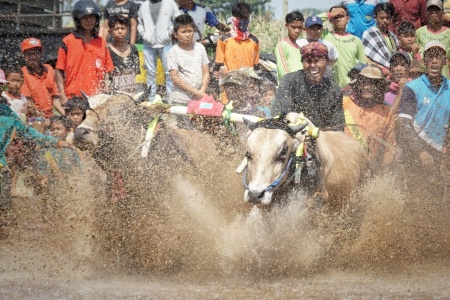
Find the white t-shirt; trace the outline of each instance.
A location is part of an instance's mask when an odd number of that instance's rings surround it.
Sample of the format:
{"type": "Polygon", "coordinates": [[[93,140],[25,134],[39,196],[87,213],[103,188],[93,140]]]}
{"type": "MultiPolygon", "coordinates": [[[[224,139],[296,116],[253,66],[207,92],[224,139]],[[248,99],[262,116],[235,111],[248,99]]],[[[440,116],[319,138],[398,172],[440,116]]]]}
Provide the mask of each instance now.
{"type": "Polygon", "coordinates": [[[22,114],[26,114],[27,112],[27,98],[21,95],[20,99],[10,97],[6,92],[2,92],[2,94],[1,94],[7,101],[10,106],[11,110],[13,111],[19,116],[22,114]]]}
{"type": "MultiPolygon", "coordinates": [[[[323,44],[328,47],[328,52],[329,60],[331,60],[336,61],[338,58],[338,53],[330,41],[319,39],[318,42],[323,44]]],[[[308,40],[303,38],[296,41],[300,48],[308,44],[309,44],[308,40]]]]}
{"type": "MultiPolygon", "coordinates": [[[[176,44],[170,49],[167,64],[169,70],[178,70],[180,78],[197,89],[201,89],[203,76],[202,71],[202,67],[208,64],[209,60],[204,46],[199,43],[195,42],[193,49],[188,51],[181,48],[176,44]]],[[[194,99],[193,95],[182,89],[178,86],[174,85],[171,93],[169,99],[171,102],[179,104],[187,104],[189,101],[194,99]]]]}

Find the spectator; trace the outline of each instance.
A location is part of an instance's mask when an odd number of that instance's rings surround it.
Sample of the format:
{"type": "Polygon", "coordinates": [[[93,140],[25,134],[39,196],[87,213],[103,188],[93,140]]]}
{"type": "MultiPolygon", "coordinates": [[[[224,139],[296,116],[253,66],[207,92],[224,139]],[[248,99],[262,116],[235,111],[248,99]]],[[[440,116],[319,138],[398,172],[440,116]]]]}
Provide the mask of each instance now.
{"type": "Polygon", "coordinates": [[[107,45],[110,54],[114,65],[114,71],[110,73],[110,79],[109,77],[110,84],[109,89],[112,93],[119,91],[126,92],[132,95],[134,95],[136,91],[136,74],[140,74],[139,55],[138,51],[135,45],[133,45],[127,42],[126,38],[129,26],[129,19],[119,14],[114,14],[109,17],[108,24],[113,42],[107,45]]]}
{"type": "Polygon", "coordinates": [[[177,104],[187,104],[190,100],[199,99],[206,95],[206,90],[210,79],[209,70],[209,60],[207,56],[205,48],[199,43],[194,40],[195,24],[193,19],[190,15],[184,14],[175,18],[173,35],[174,45],[169,51],[168,66],[171,78],[174,84],[173,90],[169,97],[170,101],[177,104]]]}
{"type": "Polygon", "coordinates": [[[338,85],[342,88],[346,87],[349,84],[350,80],[348,73],[357,63],[366,64],[366,57],[364,51],[364,47],[360,39],[346,31],[347,24],[349,19],[345,6],[335,6],[330,9],[330,13],[328,15],[329,19],[333,26],[333,32],[327,32],[322,39],[330,41],[338,52],[339,58],[336,63],[332,65],[331,69],[333,73],[334,79],[338,85]]]}
{"type": "Polygon", "coordinates": [[[75,96],[81,96],[81,90],[91,96],[104,92],[104,85],[106,74],[114,70],[114,68],[110,54],[106,47],[106,43],[104,39],[98,36],[99,25],[101,14],[100,9],[93,0],[80,0],[74,4],[72,15],[75,26],[75,31],[64,37],[62,45],[58,51],[55,76],[57,85],[61,98],[61,104],[66,104],[68,98],[75,96]]]}
{"type": "Polygon", "coordinates": [[[424,65],[422,61],[412,60],[411,64],[410,73],[410,77],[413,79],[415,79],[426,73],[426,70],[424,65]]]}
{"type": "Polygon", "coordinates": [[[172,84],[167,63],[168,54],[171,47],[171,36],[173,32],[173,23],[175,18],[180,14],[176,3],[172,0],[150,0],[142,3],[138,13],[138,31],[144,41],[144,58],[147,71],[147,84],[150,89],[149,98],[150,102],[154,101],[157,92],[156,75],[157,58],[159,55],[164,69],[167,95],[169,96],[172,90],[172,84]]]}
{"type": "Polygon", "coordinates": [[[311,16],[306,19],[305,26],[306,34],[306,38],[298,40],[297,43],[300,47],[300,48],[311,42],[318,42],[323,44],[327,46],[329,53],[328,52],[329,60],[329,64],[327,68],[326,76],[333,78],[330,68],[330,65],[334,64],[338,58],[338,54],[332,43],[330,41],[321,39],[323,31],[323,22],[321,18],[317,16],[311,16]]]}
{"type": "Polygon", "coordinates": [[[261,94],[261,98],[258,108],[257,106],[258,111],[258,115],[264,118],[269,118],[271,117],[270,110],[271,103],[272,103],[275,97],[276,93],[276,86],[272,82],[268,80],[264,80],[261,85],[260,88],[261,94]]]}
{"type": "Polygon", "coordinates": [[[285,18],[285,27],[287,31],[288,36],[282,40],[276,45],[275,52],[277,64],[277,70],[278,82],[283,78],[285,74],[299,70],[303,70],[303,66],[301,62],[300,46],[296,42],[301,35],[303,29],[304,17],[300,11],[294,11],[287,14],[285,18]]]}
{"type": "Polygon", "coordinates": [[[24,82],[22,70],[19,68],[11,67],[5,70],[5,79],[4,83],[7,89],[0,94],[4,97],[11,108],[25,123],[26,117],[28,113],[28,104],[27,100],[21,93],[21,88],[24,82]]]}
{"type": "MultiPolygon", "coordinates": [[[[40,180],[41,188],[47,191],[47,195],[50,187],[60,186],[60,184],[68,179],[68,175],[73,174],[81,173],[81,160],[77,151],[66,149],[60,149],[56,147],[51,147],[42,150],[38,160],[38,169],[40,180]]],[[[71,123],[65,116],[54,116],[50,118],[50,130],[52,136],[61,140],[61,141],[65,141],[71,129],[71,123]]]]}
{"type": "Polygon", "coordinates": [[[374,66],[366,66],[357,76],[356,81],[352,83],[352,96],[344,96],[343,103],[345,118],[345,133],[353,138],[357,141],[365,148],[369,155],[372,167],[378,170],[380,166],[392,164],[395,152],[394,119],[390,108],[383,104],[387,87],[387,83],[380,69],[374,66]]]}
{"type": "Polygon", "coordinates": [[[449,80],[442,75],[442,70],[446,62],[446,48],[443,43],[436,41],[431,41],[424,47],[424,63],[426,67],[426,73],[418,78],[406,84],[402,95],[400,109],[397,121],[397,141],[402,147],[405,154],[404,159],[409,174],[420,174],[419,178],[421,183],[428,185],[435,180],[439,180],[439,169],[446,155],[446,139],[448,132],[448,128],[450,113],[450,91],[449,80]]]}
{"type": "Polygon", "coordinates": [[[397,114],[400,104],[402,93],[404,87],[407,82],[411,81],[409,73],[410,71],[411,59],[408,53],[404,52],[396,52],[391,56],[390,63],[390,74],[388,78],[390,82],[388,92],[386,93],[384,103],[391,107],[392,114],[397,114]]]}
{"type": "Polygon", "coordinates": [[[131,0],[109,0],[105,6],[103,16],[104,20],[100,30],[99,36],[103,37],[106,41],[108,37],[111,32],[111,27],[109,23],[110,16],[114,14],[119,14],[127,19],[127,32],[124,38],[127,42],[129,34],[129,43],[133,46],[136,42],[137,32],[137,28],[138,6],[131,0]]]}
{"type": "Polygon", "coordinates": [[[55,71],[50,65],[42,63],[43,53],[43,49],[41,41],[35,38],[28,38],[23,40],[21,50],[24,56],[27,65],[21,68],[24,76],[24,83],[21,88],[21,93],[30,100],[41,114],[47,118],[53,116],[53,107],[59,114],[64,115],[64,110],[61,105],[58,91],[55,80],[55,71]]]}
{"type": "Polygon", "coordinates": [[[205,24],[211,27],[215,27],[222,32],[227,32],[231,29],[227,25],[220,22],[214,14],[209,7],[206,7],[198,4],[191,0],[176,0],[179,6],[182,13],[188,14],[193,18],[195,26],[195,30],[194,37],[195,41],[199,41],[204,38],[204,26],[205,24]]]}
{"type": "Polygon", "coordinates": [[[389,72],[389,62],[391,55],[391,53],[397,51],[398,45],[398,41],[395,35],[389,31],[389,27],[392,21],[392,17],[394,9],[391,3],[380,3],[375,6],[374,15],[376,22],[376,27],[371,27],[363,33],[362,42],[364,46],[364,50],[369,64],[373,64],[382,70],[383,74],[387,75],[389,72]]]}
{"type": "Polygon", "coordinates": [[[416,30],[413,24],[409,22],[402,22],[398,27],[397,34],[399,45],[398,50],[409,54],[411,59],[418,60],[422,60],[422,56],[420,55],[419,50],[420,46],[416,42],[416,30]]]}
{"type": "Polygon", "coordinates": [[[225,66],[226,72],[239,69],[243,67],[259,68],[259,41],[257,37],[250,33],[249,28],[251,11],[250,4],[243,2],[237,2],[232,6],[231,28],[230,32],[226,34],[218,41],[216,53],[216,58],[215,75],[218,79],[218,71],[221,66],[225,66]]]}
{"type": "Polygon", "coordinates": [[[86,116],[86,111],[88,108],[88,103],[81,97],[73,97],[68,100],[68,101],[65,108],[65,113],[68,119],[71,123],[71,127],[73,130],[77,127],[82,123],[86,116]]]}
{"type": "MultiPolygon", "coordinates": [[[[443,4],[441,0],[427,0],[427,12],[428,24],[416,30],[416,40],[420,47],[420,53],[423,53],[425,45],[432,41],[439,41],[444,44],[446,49],[450,49],[450,29],[442,25],[443,9],[443,4]]],[[[446,64],[443,69],[443,75],[449,79],[449,69],[446,64]]]]}
{"type": "Polygon", "coordinates": [[[417,29],[427,24],[426,5],[426,0],[407,0],[409,1],[401,0],[390,0],[390,2],[394,8],[394,12],[390,29],[392,31],[398,36],[399,34],[398,29],[401,23],[406,22],[410,22],[416,30],[417,29]]]}
{"type": "Polygon", "coordinates": [[[348,11],[348,15],[350,18],[346,30],[351,34],[356,36],[361,39],[363,32],[370,28],[375,26],[376,22],[374,18],[374,9],[377,4],[382,3],[387,1],[383,0],[345,0],[341,2],[347,7],[348,11]]]}
{"type": "Polygon", "coordinates": [[[8,146],[12,139],[17,133],[17,136],[32,140],[45,147],[52,146],[71,148],[74,148],[70,143],[42,134],[31,127],[26,125],[11,109],[8,105],[6,98],[0,97],[0,139],[3,143],[0,143],[0,172],[3,177],[3,183],[6,189],[0,189],[0,209],[9,209],[11,205],[11,191],[10,187],[11,179],[11,175],[6,163],[5,153],[8,146]]]}
{"type": "Polygon", "coordinates": [[[234,70],[229,72],[224,76],[223,81],[223,90],[227,93],[228,97],[230,103],[233,108],[233,112],[244,114],[256,114],[256,108],[254,100],[248,98],[248,94],[254,98],[254,93],[259,93],[258,83],[261,81],[260,77],[255,73],[253,69],[245,67],[238,70],[234,70]]]}
{"type": "Polygon", "coordinates": [[[443,21],[443,25],[447,27],[450,27],[450,0],[443,0],[444,10],[443,21]]]}
{"type": "Polygon", "coordinates": [[[303,112],[317,127],[331,129],[342,129],[345,123],[342,107],[342,92],[333,80],[324,76],[328,60],[328,50],[326,46],[317,42],[312,42],[301,48],[302,62],[305,69],[287,74],[281,81],[271,112],[272,117],[282,113],[294,112],[299,113],[303,112]]]}

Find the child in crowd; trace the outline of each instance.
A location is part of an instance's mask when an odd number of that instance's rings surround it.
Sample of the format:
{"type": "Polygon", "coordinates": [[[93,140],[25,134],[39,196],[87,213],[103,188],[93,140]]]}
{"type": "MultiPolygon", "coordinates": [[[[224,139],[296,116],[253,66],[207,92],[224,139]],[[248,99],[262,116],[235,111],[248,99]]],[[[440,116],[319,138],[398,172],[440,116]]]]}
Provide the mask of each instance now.
{"type": "Polygon", "coordinates": [[[405,52],[410,55],[411,60],[418,60],[418,61],[422,60],[421,53],[420,55],[419,50],[420,46],[416,42],[416,30],[413,24],[406,21],[407,22],[402,22],[399,26],[397,31],[397,35],[399,43],[398,51],[405,52]]]}
{"type": "Polygon", "coordinates": [[[300,46],[296,42],[300,37],[302,33],[303,28],[304,18],[303,14],[299,11],[294,11],[287,14],[285,18],[285,27],[287,31],[288,36],[279,42],[274,50],[276,58],[277,64],[277,71],[278,81],[280,81],[285,74],[299,70],[303,70],[303,66],[301,62],[300,46]]]}
{"type": "MultiPolygon", "coordinates": [[[[49,185],[50,183],[54,187],[59,186],[61,183],[66,181],[69,175],[81,172],[81,160],[77,151],[70,149],[61,149],[54,147],[49,148],[41,151],[41,155],[39,156],[38,169],[40,176],[41,187],[48,193],[49,185]]],[[[61,140],[65,141],[71,129],[71,122],[64,116],[54,116],[50,118],[50,130],[52,136],[61,140]]]]}
{"type": "Polygon", "coordinates": [[[77,96],[81,96],[81,90],[90,96],[104,92],[104,84],[107,74],[114,70],[114,66],[109,52],[106,46],[106,41],[102,38],[98,36],[98,32],[101,13],[100,9],[96,3],[92,0],[79,0],[74,4],[72,12],[73,19],[75,26],[75,31],[63,38],[62,46],[58,49],[58,54],[55,77],[59,93],[61,97],[60,102],[64,105],[70,97],[77,96]]]}
{"type": "Polygon", "coordinates": [[[202,98],[205,94],[210,79],[209,70],[209,60],[205,48],[199,43],[194,40],[195,25],[192,17],[186,13],[175,18],[173,37],[174,46],[169,50],[168,65],[171,78],[174,84],[172,92],[169,96],[170,103],[186,105],[190,100],[202,98]]]}
{"type": "Polygon", "coordinates": [[[389,61],[392,53],[398,50],[398,41],[396,36],[388,29],[392,22],[392,17],[394,13],[394,6],[390,3],[380,3],[375,6],[374,15],[376,22],[376,27],[372,27],[363,32],[362,38],[362,42],[365,48],[364,49],[368,63],[374,65],[382,70],[384,75],[388,75],[390,66],[389,61]]]}
{"type": "MultiPolygon", "coordinates": [[[[443,5],[442,0],[427,0],[427,12],[428,24],[417,29],[416,34],[416,41],[420,47],[420,52],[423,56],[424,49],[426,44],[430,42],[435,40],[443,43],[446,49],[450,49],[450,29],[442,25],[443,11],[443,5]]],[[[446,77],[449,78],[449,69],[446,63],[441,73],[446,77]]],[[[447,59],[450,52],[450,50],[447,54],[447,59]]]]}
{"type": "Polygon", "coordinates": [[[6,99],[12,110],[25,122],[28,111],[28,103],[26,98],[22,95],[20,91],[24,81],[22,71],[19,67],[11,67],[5,69],[5,78],[7,82],[6,85],[6,90],[2,92],[2,96],[6,99]]]}
{"type": "Polygon", "coordinates": [[[268,80],[264,80],[261,85],[260,88],[261,94],[261,98],[260,103],[258,107],[258,116],[265,118],[269,118],[271,117],[270,110],[270,106],[272,102],[276,95],[276,86],[272,82],[268,80]]]}
{"type": "Polygon", "coordinates": [[[346,28],[349,21],[348,12],[345,5],[331,7],[328,17],[333,26],[333,31],[325,33],[323,39],[331,42],[338,53],[339,57],[335,64],[333,64],[331,68],[336,83],[342,88],[346,87],[349,84],[350,80],[347,73],[358,63],[366,64],[366,57],[364,51],[364,47],[360,39],[346,31],[346,28]]]}
{"type": "Polygon", "coordinates": [[[214,14],[209,7],[207,7],[198,4],[191,0],[177,0],[181,12],[185,14],[189,14],[193,19],[197,29],[194,35],[194,40],[202,43],[201,39],[203,38],[202,36],[204,33],[205,23],[209,26],[217,28],[220,32],[227,32],[231,29],[228,26],[220,22],[214,14]]]}
{"type": "Polygon", "coordinates": [[[395,154],[394,125],[394,119],[390,108],[384,104],[387,83],[380,69],[374,66],[366,66],[357,76],[356,81],[352,83],[352,95],[343,97],[343,105],[345,117],[345,133],[353,138],[361,144],[367,151],[369,155],[372,167],[376,170],[393,162],[395,154]]]}
{"type": "Polygon", "coordinates": [[[388,78],[389,82],[389,89],[385,96],[385,104],[391,107],[391,110],[394,115],[397,114],[400,104],[403,88],[407,82],[412,81],[409,74],[411,61],[409,54],[405,52],[397,52],[392,55],[390,62],[390,74],[388,78]]]}
{"type": "Polygon", "coordinates": [[[332,78],[332,72],[331,74],[330,66],[336,62],[339,56],[337,50],[333,46],[333,45],[330,41],[321,39],[323,31],[323,22],[321,18],[317,16],[311,16],[306,19],[305,24],[306,38],[298,40],[297,43],[300,47],[300,48],[310,43],[314,42],[318,42],[323,44],[327,46],[328,50],[329,61],[329,65],[327,67],[327,71],[325,75],[332,78]]]}
{"type": "MultiPolygon", "coordinates": [[[[226,71],[238,70],[243,67],[250,67],[255,69],[259,68],[259,51],[260,53],[259,41],[257,37],[250,33],[250,24],[251,8],[249,4],[244,2],[236,2],[232,7],[231,28],[230,32],[224,35],[217,43],[216,56],[216,61],[215,72],[219,70],[221,66],[225,66],[226,71]]],[[[218,79],[218,72],[214,74],[218,79]]]]}
{"type": "Polygon", "coordinates": [[[415,79],[426,73],[426,69],[424,63],[421,61],[416,60],[412,60],[411,64],[410,73],[409,71],[411,79],[415,79]]]}
{"type": "Polygon", "coordinates": [[[128,32],[129,34],[129,42],[131,45],[135,45],[137,34],[137,26],[138,6],[131,0],[109,0],[104,8],[104,12],[103,16],[104,20],[99,35],[100,36],[107,40],[112,28],[109,23],[110,16],[114,14],[119,14],[127,19],[127,32],[125,36],[125,40],[128,41],[128,32]]]}
{"type": "Polygon", "coordinates": [[[86,101],[81,97],[73,97],[68,100],[68,101],[65,108],[65,113],[67,117],[71,124],[71,128],[74,130],[77,127],[82,123],[86,116],[86,110],[88,109],[88,105],[86,101]]]}
{"type": "Polygon", "coordinates": [[[21,93],[31,101],[43,117],[47,118],[53,116],[53,107],[59,114],[64,115],[64,110],[61,105],[58,91],[55,80],[55,74],[54,70],[50,65],[42,63],[43,53],[43,49],[41,41],[35,38],[28,38],[22,41],[21,50],[26,62],[26,66],[22,67],[22,71],[24,76],[24,83],[21,88],[21,93]]]}
{"type": "Polygon", "coordinates": [[[136,74],[140,74],[139,55],[138,51],[135,45],[129,44],[126,39],[128,33],[129,23],[129,19],[119,14],[112,14],[109,18],[108,22],[112,39],[112,43],[108,44],[108,48],[114,65],[114,71],[110,73],[110,84],[109,89],[112,93],[119,91],[126,92],[134,95],[136,91],[136,74]]]}

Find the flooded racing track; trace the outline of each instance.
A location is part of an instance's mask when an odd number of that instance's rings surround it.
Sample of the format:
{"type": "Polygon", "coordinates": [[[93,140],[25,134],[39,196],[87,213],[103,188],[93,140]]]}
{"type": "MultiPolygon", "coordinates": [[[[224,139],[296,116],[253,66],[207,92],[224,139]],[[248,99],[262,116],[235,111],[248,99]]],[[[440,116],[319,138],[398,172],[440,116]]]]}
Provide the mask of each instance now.
{"type": "Polygon", "coordinates": [[[103,188],[104,174],[96,167],[84,178],[74,179],[47,205],[51,208],[44,211],[40,195],[13,199],[13,208],[5,219],[0,244],[0,298],[5,299],[278,299],[323,298],[327,299],[382,298],[411,299],[448,298],[450,294],[449,248],[450,242],[450,201],[446,196],[420,197],[404,194],[399,177],[388,175],[370,179],[340,213],[324,212],[320,206],[299,193],[293,193],[287,202],[266,211],[244,204],[241,177],[234,172],[241,155],[201,155],[213,151],[215,146],[203,137],[194,149],[185,147],[197,135],[180,132],[176,138],[178,147],[186,150],[182,156],[179,150],[169,162],[155,160],[151,169],[159,172],[122,172],[137,185],[130,190],[128,199],[113,202],[107,199],[103,188]]]}

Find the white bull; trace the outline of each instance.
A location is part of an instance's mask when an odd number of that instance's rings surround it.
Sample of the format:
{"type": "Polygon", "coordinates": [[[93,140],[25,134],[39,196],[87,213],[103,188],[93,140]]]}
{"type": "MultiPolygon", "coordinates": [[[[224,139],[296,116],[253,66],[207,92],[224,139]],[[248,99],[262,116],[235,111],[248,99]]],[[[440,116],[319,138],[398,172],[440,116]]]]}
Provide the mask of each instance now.
{"type": "MultiPolygon", "coordinates": [[[[267,123],[262,125],[254,124],[248,135],[246,145],[247,150],[246,157],[247,163],[244,175],[244,184],[246,188],[244,195],[244,201],[260,204],[269,205],[273,199],[273,195],[285,189],[292,184],[291,180],[294,173],[297,160],[296,153],[298,148],[307,137],[305,132],[299,128],[293,130],[286,125],[280,123],[276,125],[267,123]]],[[[368,158],[364,150],[356,141],[339,131],[327,131],[321,132],[316,141],[315,153],[320,164],[316,177],[318,184],[312,192],[323,199],[327,203],[332,206],[338,206],[359,185],[364,174],[368,168],[368,158]]],[[[298,114],[289,114],[290,118],[298,119],[298,114]]]]}

